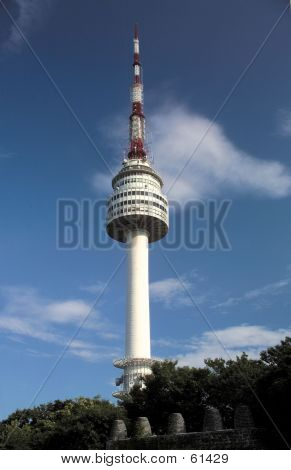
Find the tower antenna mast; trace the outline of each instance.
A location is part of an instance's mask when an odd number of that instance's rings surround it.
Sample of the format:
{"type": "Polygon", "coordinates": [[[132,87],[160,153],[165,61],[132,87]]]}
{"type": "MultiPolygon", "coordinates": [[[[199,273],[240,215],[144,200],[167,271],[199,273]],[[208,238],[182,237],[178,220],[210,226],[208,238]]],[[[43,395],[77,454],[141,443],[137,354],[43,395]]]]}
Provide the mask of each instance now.
{"type": "Polygon", "coordinates": [[[145,119],[143,111],[143,93],[142,72],[142,68],[140,60],[139,37],[137,24],[135,24],[134,33],[134,38],[133,42],[134,46],[133,67],[134,71],[131,92],[132,112],[130,116],[129,134],[129,146],[128,159],[146,159],[146,153],[144,148],[145,136],[145,119]]]}

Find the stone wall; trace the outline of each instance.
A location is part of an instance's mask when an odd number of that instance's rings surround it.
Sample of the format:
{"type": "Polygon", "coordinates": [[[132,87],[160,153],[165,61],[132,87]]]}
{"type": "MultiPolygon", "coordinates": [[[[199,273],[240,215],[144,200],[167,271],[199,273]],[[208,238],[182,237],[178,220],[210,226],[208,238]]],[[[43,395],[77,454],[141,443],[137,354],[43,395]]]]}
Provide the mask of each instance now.
{"type": "Polygon", "coordinates": [[[141,417],[136,420],[133,427],[133,435],[127,439],[127,431],[124,422],[120,420],[116,420],[113,424],[110,437],[107,446],[107,450],[169,450],[173,449],[178,450],[199,450],[207,449],[211,450],[244,449],[267,449],[265,429],[259,429],[254,427],[253,419],[249,409],[246,405],[239,405],[235,411],[234,416],[234,429],[223,429],[222,420],[219,411],[215,408],[206,408],[202,431],[187,433],[182,415],[178,413],[174,413],[169,416],[167,435],[152,435],[150,424],[146,417],[141,417]]]}
{"type": "Polygon", "coordinates": [[[236,430],[232,429],[219,431],[186,433],[178,435],[166,435],[154,436],[143,438],[134,438],[115,441],[108,441],[107,445],[107,449],[114,450],[142,450],[146,449],[151,450],[169,450],[173,449],[180,450],[198,450],[209,449],[213,450],[248,449],[265,449],[264,440],[264,430],[252,428],[254,429],[236,430]]]}

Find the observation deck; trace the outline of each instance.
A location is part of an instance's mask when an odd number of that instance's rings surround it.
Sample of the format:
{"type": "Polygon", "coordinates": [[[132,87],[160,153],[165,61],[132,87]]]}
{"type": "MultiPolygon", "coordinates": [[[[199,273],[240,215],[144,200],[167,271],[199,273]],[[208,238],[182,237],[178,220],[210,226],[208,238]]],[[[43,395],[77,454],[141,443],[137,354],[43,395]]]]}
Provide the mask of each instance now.
{"type": "Polygon", "coordinates": [[[108,202],[107,223],[107,232],[110,237],[120,242],[126,243],[128,232],[140,229],[146,230],[148,234],[149,243],[157,241],[163,238],[168,233],[168,201],[166,197],[162,192],[163,182],[161,178],[149,164],[145,158],[144,161],[138,159],[133,159],[129,160],[124,160],[122,169],[118,173],[112,180],[112,186],[114,191],[108,202]]]}

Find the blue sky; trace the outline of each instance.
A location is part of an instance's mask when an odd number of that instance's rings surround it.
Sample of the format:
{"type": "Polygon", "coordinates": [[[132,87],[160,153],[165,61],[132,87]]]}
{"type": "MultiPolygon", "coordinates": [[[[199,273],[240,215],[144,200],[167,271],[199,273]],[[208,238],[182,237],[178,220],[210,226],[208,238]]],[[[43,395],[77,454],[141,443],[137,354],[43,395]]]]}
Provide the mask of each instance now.
{"type": "MultiPolygon", "coordinates": [[[[189,249],[183,242],[171,249],[158,242],[150,251],[152,352],[155,357],[179,358],[180,364],[201,365],[205,357],[233,357],[244,350],[255,358],[260,350],[277,343],[291,332],[290,306],[291,262],[290,244],[291,228],[290,208],[291,180],[290,146],[291,140],[291,65],[288,48],[291,38],[291,17],[287,0],[216,0],[142,1],[15,0],[0,2],[0,68],[0,173],[1,177],[0,286],[0,337],[1,359],[0,416],[4,417],[13,410],[38,403],[81,395],[111,397],[114,378],[120,373],[112,367],[112,359],[123,356],[123,344],[126,277],[125,249],[116,243],[94,247],[61,250],[57,248],[56,208],[59,198],[101,203],[110,191],[110,170],[116,172],[126,148],[131,76],[133,24],[138,21],[140,29],[149,146],[155,165],[165,180],[165,191],[180,209],[171,211],[170,235],[175,238],[187,215],[185,206],[189,200],[201,200],[207,209],[210,201],[232,201],[224,225],[232,249],[189,249]],[[22,38],[2,5],[7,7],[27,41],[22,38]],[[53,367],[73,334],[74,339],[64,357],[53,367]],[[239,82],[214,122],[214,117],[240,77],[239,82]],[[48,77],[52,77],[60,93],[48,77]]],[[[104,238],[104,221],[101,214],[95,220],[96,235],[104,238]]],[[[194,234],[198,227],[194,222],[190,231],[194,234]]]]}

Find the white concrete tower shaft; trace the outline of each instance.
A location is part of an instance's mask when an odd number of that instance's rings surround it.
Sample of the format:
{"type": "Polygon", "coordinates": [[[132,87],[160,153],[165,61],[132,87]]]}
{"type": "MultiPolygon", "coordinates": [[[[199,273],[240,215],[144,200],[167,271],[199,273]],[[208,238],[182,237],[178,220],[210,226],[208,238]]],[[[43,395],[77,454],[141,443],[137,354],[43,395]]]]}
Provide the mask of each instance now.
{"type": "Polygon", "coordinates": [[[148,234],[146,230],[141,229],[134,231],[130,231],[128,235],[128,277],[127,304],[126,335],[125,358],[150,358],[150,323],[149,300],[148,240],[148,234]]]}

